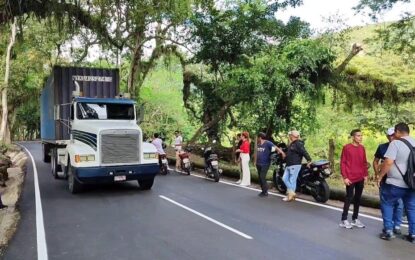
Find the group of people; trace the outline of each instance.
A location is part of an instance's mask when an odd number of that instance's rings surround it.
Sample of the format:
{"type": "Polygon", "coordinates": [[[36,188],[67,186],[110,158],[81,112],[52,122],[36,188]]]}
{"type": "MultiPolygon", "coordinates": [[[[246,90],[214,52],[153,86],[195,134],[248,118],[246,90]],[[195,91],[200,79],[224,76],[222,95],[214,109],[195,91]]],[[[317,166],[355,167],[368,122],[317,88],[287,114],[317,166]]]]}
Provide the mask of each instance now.
{"type": "MultiPolygon", "coordinates": [[[[264,197],[268,196],[268,185],[266,179],[267,174],[271,164],[271,153],[276,152],[285,159],[286,163],[285,171],[283,176],[283,180],[287,188],[287,196],[282,199],[288,202],[296,199],[296,188],[298,175],[301,169],[302,159],[305,158],[308,163],[309,168],[312,160],[309,154],[306,150],[303,143],[300,139],[300,133],[295,130],[288,133],[290,142],[286,152],[270,141],[266,139],[266,134],[261,132],[258,135],[256,147],[256,151],[255,164],[257,171],[262,192],[258,194],[260,197],[264,197]]],[[[244,132],[238,135],[239,141],[236,152],[237,160],[240,164],[241,172],[241,178],[236,182],[242,186],[249,186],[251,181],[251,176],[249,164],[250,160],[250,151],[251,143],[248,132],[244,132]]]]}
{"type": "MultiPolygon", "coordinates": [[[[380,234],[380,238],[386,240],[390,240],[401,234],[402,216],[404,212],[407,214],[409,229],[406,238],[410,242],[415,243],[415,190],[411,189],[404,180],[404,176],[407,170],[409,157],[415,146],[415,140],[409,136],[410,130],[408,125],[404,123],[400,123],[387,130],[386,134],[389,142],[379,145],[374,157],[373,166],[380,193],[381,210],[383,221],[383,229],[380,234]]],[[[340,227],[348,229],[355,227],[360,228],[366,227],[358,218],[361,198],[365,183],[368,177],[368,169],[371,165],[367,162],[365,149],[362,143],[362,133],[358,128],[350,132],[352,142],[344,146],[342,152],[340,161],[341,167],[341,172],[346,189],[346,197],[344,203],[343,212],[341,218],[340,227]],[[351,222],[348,221],[348,211],[352,200],[354,203],[354,208],[351,222]]]]}

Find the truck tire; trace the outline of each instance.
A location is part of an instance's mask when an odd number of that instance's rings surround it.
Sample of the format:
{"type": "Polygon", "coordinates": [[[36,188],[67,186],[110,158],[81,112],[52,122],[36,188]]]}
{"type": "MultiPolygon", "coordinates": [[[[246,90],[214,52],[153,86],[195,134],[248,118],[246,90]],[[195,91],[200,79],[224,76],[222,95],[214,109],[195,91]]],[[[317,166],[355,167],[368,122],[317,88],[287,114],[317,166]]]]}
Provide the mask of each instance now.
{"type": "Polygon", "coordinates": [[[42,144],[42,150],[43,158],[43,162],[48,163],[52,162],[51,161],[50,149],[50,145],[48,144],[42,144]]]}
{"type": "Polygon", "coordinates": [[[51,155],[50,159],[51,165],[51,170],[52,174],[55,179],[59,179],[58,172],[58,163],[57,154],[57,150],[56,148],[52,148],[51,151],[51,155]]]}
{"type": "Polygon", "coordinates": [[[138,180],[139,186],[141,190],[148,190],[152,188],[154,182],[154,178],[150,178],[152,179],[140,180],[138,180]]]}
{"type": "Polygon", "coordinates": [[[69,191],[73,194],[75,194],[81,192],[82,188],[82,184],[76,179],[74,175],[72,166],[71,165],[69,160],[67,168],[68,178],[68,185],[69,191]]]}

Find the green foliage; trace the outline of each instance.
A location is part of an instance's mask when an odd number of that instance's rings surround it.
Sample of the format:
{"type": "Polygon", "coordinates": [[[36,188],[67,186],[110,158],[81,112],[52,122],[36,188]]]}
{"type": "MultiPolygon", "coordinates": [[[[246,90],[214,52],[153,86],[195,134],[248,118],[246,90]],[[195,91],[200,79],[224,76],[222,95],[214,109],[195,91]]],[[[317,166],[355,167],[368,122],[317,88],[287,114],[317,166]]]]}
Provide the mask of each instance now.
{"type": "MultiPolygon", "coordinates": [[[[401,55],[402,59],[411,64],[414,65],[415,49],[415,14],[407,12],[399,21],[388,24],[384,27],[378,28],[375,35],[372,39],[372,41],[380,43],[382,49],[394,52],[401,55]]],[[[359,4],[356,8],[358,11],[362,11],[368,8],[371,10],[370,16],[375,20],[384,11],[391,9],[396,3],[410,3],[412,0],[361,0],[359,4]]]]}
{"type": "Polygon", "coordinates": [[[163,137],[166,137],[168,142],[173,140],[174,131],[181,130],[186,141],[194,132],[196,128],[188,121],[190,121],[183,106],[181,90],[183,81],[182,74],[182,69],[180,63],[175,59],[173,59],[167,66],[163,60],[159,61],[153,72],[152,71],[143,84],[141,96],[145,106],[145,122],[140,126],[149,138],[154,133],[161,133],[163,137]]]}

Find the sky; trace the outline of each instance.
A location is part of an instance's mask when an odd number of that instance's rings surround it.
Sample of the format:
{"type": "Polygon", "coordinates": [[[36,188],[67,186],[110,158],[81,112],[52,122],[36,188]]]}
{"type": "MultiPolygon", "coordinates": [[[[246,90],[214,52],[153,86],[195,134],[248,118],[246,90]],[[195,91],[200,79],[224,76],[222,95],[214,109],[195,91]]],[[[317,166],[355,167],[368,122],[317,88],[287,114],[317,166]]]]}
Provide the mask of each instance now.
{"type": "MultiPolygon", "coordinates": [[[[277,12],[276,17],[286,22],[290,16],[297,16],[309,23],[313,29],[320,30],[327,26],[327,23],[323,22],[323,17],[327,17],[338,14],[346,20],[347,25],[354,26],[364,25],[369,23],[373,23],[367,15],[363,14],[357,14],[352,8],[359,4],[359,0],[303,0],[303,5],[296,8],[288,8],[285,10],[277,12]]],[[[404,12],[410,12],[415,15],[415,0],[413,0],[407,4],[396,4],[393,9],[384,13],[379,17],[380,22],[395,21],[399,19],[404,12]]]]}

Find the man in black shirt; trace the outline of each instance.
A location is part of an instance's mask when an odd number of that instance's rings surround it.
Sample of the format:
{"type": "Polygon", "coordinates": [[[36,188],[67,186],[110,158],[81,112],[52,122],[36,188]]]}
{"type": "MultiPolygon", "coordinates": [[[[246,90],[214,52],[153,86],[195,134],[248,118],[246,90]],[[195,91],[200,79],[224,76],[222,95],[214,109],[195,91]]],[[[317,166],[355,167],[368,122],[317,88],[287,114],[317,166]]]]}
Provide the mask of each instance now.
{"type": "Polygon", "coordinates": [[[287,196],[282,200],[287,201],[291,201],[295,199],[296,184],[299,172],[301,171],[302,158],[305,157],[308,163],[307,167],[310,167],[312,159],[306,150],[303,143],[300,139],[300,133],[294,130],[288,133],[290,141],[286,154],[282,154],[286,161],[285,172],[284,170],[283,180],[287,188],[287,196]]]}

